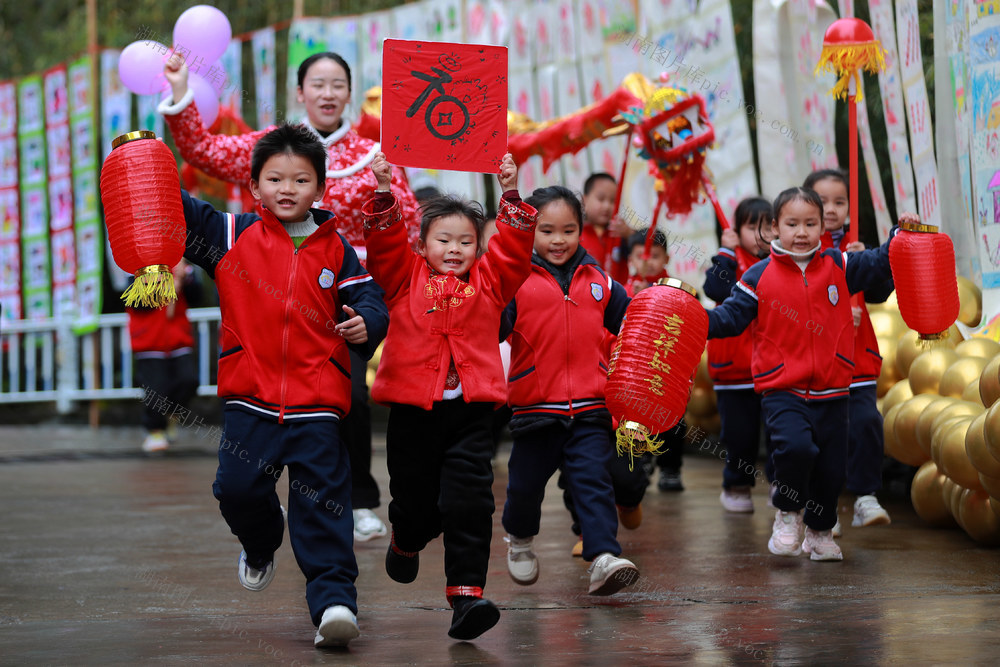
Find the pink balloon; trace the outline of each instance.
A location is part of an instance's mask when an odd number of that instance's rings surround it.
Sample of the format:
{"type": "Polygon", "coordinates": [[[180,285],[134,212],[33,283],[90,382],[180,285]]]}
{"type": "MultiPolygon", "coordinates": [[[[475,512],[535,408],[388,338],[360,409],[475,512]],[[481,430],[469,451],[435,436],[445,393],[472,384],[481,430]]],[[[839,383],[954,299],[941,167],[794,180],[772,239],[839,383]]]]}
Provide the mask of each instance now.
{"type": "Polygon", "coordinates": [[[206,5],[196,5],[184,11],[176,21],[173,32],[173,47],[181,52],[191,52],[186,61],[193,72],[196,67],[207,67],[224,53],[232,37],[231,25],[224,13],[214,7],[206,5]]]}
{"type": "Polygon", "coordinates": [[[140,95],[155,94],[170,87],[166,80],[163,72],[164,64],[168,56],[169,50],[166,46],[154,41],[136,41],[124,48],[120,55],[118,67],[120,78],[124,86],[134,93],[140,95]]]}
{"type": "Polygon", "coordinates": [[[204,70],[201,74],[211,86],[215,92],[217,97],[221,97],[225,89],[228,82],[228,76],[221,62],[222,61],[218,61],[204,70]]]}
{"type": "Polygon", "coordinates": [[[218,115],[219,107],[219,102],[217,94],[210,84],[203,77],[193,74],[189,76],[188,84],[194,93],[194,100],[202,117],[205,127],[210,127],[218,115]]]}

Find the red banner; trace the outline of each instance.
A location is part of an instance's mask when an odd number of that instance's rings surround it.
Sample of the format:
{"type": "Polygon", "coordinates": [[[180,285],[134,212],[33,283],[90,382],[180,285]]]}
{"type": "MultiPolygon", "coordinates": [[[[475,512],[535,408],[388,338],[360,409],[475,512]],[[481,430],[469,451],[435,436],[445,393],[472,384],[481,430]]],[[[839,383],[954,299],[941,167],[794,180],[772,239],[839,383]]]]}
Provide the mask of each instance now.
{"type": "Polygon", "coordinates": [[[383,46],[383,72],[381,126],[382,150],[390,162],[397,165],[495,174],[507,149],[507,48],[497,46],[387,39],[383,46]]]}

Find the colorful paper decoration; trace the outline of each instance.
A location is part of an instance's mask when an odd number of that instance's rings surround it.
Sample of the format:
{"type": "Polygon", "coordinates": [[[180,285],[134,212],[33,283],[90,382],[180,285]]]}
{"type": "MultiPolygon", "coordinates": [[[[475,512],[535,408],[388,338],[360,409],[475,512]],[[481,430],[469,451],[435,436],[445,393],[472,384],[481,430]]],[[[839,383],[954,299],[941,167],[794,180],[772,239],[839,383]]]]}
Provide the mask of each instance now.
{"type": "Polygon", "coordinates": [[[383,48],[382,123],[381,143],[388,160],[396,165],[488,173],[496,173],[507,147],[507,48],[494,46],[386,39],[383,48]]]}
{"type": "Polygon", "coordinates": [[[175,300],[174,282],[171,268],[181,260],[185,246],[185,222],[175,161],[169,148],[151,132],[139,131],[120,136],[112,142],[113,148],[102,169],[100,184],[110,242],[115,261],[124,271],[134,274],[136,279],[122,295],[127,306],[159,307],[175,300]]]}
{"type": "Polygon", "coordinates": [[[663,280],[639,293],[630,303],[609,363],[609,372],[605,395],[608,408],[618,422],[616,444],[620,455],[628,450],[633,457],[647,452],[658,453],[663,442],[657,436],[675,426],[683,417],[696,369],[705,346],[708,330],[708,316],[697,298],[695,288],[673,278],[663,280]]]}

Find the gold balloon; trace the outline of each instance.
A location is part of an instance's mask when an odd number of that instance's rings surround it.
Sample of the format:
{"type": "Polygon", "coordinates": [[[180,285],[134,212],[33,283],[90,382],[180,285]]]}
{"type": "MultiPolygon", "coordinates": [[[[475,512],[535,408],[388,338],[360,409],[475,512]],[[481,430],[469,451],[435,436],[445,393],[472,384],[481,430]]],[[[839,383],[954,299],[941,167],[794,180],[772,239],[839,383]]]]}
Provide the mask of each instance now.
{"type": "Polygon", "coordinates": [[[873,330],[877,338],[882,339],[882,338],[897,339],[908,329],[899,314],[898,310],[892,311],[885,309],[874,309],[873,305],[869,305],[869,315],[873,330]]]}
{"type": "Polygon", "coordinates": [[[967,357],[961,357],[947,368],[942,376],[938,390],[940,395],[960,397],[972,382],[979,379],[984,368],[990,361],[984,357],[971,356],[967,357]]]}
{"type": "Polygon", "coordinates": [[[892,291],[886,301],[881,304],[881,307],[884,309],[899,312],[897,297],[896,291],[892,291]]]}
{"type": "Polygon", "coordinates": [[[953,324],[946,332],[946,337],[940,341],[952,349],[965,340],[965,337],[956,324],[953,324]]]}
{"type": "Polygon", "coordinates": [[[979,543],[990,546],[1000,546],[1000,517],[991,508],[988,495],[982,491],[968,490],[962,494],[960,505],[960,523],[969,536],[979,543]]]}
{"type": "Polygon", "coordinates": [[[960,356],[965,357],[974,356],[983,357],[989,360],[1000,353],[1000,344],[992,339],[979,336],[974,336],[963,341],[956,346],[955,350],[960,356]]]}
{"type": "Polygon", "coordinates": [[[992,358],[983,371],[980,378],[980,391],[983,404],[987,407],[991,407],[1000,397],[1000,355],[992,358]]]}
{"type": "Polygon", "coordinates": [[[882,356],[882,361],[880,373],[876,383],[877,396],[882,397],[897,383],[904,378],[899,373],[896,364],[896,350],[895,339],[879,338],[878,341],[879,349],[882,356]]]}
{"type": "Polygon", "coordinates": [[[721,419],[719,414],[716,412],[707,417],[704,417],[699,420],[701,428],[708,433],[718,435],[721,433],[721,419]]]}
{"type": "Polygon", "coordinates": [[[932,428],[931,444],[930,451],[930,458],[937,464],[939,469],[943,474],[947,474],[944,463],[942,454],[946,432],[958,423],[965,421],[967,426],[971,422],[972,418],[967,416],[960,416],[954,417],[946,416],[945,419],[937,421],[932,428]]]}
{"type": "Polygon", "coordinates": [[[921,465],[930,458],[928,453],[924,452],[917,443],[916,436],[917,422],[922,413],[927,409],[930,403],[939,397],[923,394],[914,397],[902,403],[899,411],[894,420],[895,458],[905,464],[915,466],[921,465]]]}
{"type": "Polygon", "coordinates": [[[885,395],[883,399],[882,408],[882,414],[885,415],[893,406],[908,400],[914,396],[913,392],[907,379],[902,379],[893,385],[885,395]]]}
{"type": "Polygon", "coordinates": [[[982,294],[980,288],[973,282],[963,276],[957,276],[958,288],[960,307],[958,321],[970,327],[977,327],[982,319],[982,294]]]}
{"type": "Polygon", "coordinates": [[[990,505],[994,512],[1000,517],[1000,500],[992,496],[990,498],[990,505]]]}
{"type": "Polygon", "coordinates": [[[926,523],[935,527],[944,527],[957,525],[949,509],[943,500],[943,482],[947,478],[940,474],[934,462],[929,460],[921,466],[914,476],[911,487],[911,499],[915,512],[926,523]]]}
{"type": "Polygon", "coordinates": [[[912,388],[915,394],[930,393],[938,393],[941,380],[945,370],[959,358],[953,349],[945,347],[935,347],[920,354],[912,363],[909,369],[908,377],[912,388]]]}
{"type": "Polygon", "coordinates": [[[707,389],[696,384],[692,391],[687,407],[687,410],[693,415],[700,418],[708,417],[717,412],[715,393],[711,388],[707,389]]]}
{"type": "MultiPolygon", "coordinates": [[[[931,454],[931,443],[935,425],[934,420],[948,408],[958,403],[958,399],[951,397],[940,397],[931,395],[932,400],[921,412],[917,419],[915,431],[915,442],[930,458],[931,454]]],[[[937,423],[939,424],[947,419],[942,419],[937,423]]],[[[954,417],[961,416],[957,412],[954,417]]]]}
{"type": "Polygon", "coordinates": [[[712,392],[714,401],[714,396],[713,383],[708,371],[708,364],[707,349],[702,355],[697,368],[694,380],[694,386],[697,387],[705,388],[712,392]]]}
{"type": "Polygon", "coordinates": [[[968,401],[979,405],[983,405],[980,390],[980,378],[977,377],[975,380],[966,387],[962,394],[962,400],[968,401]]]}
{"type": "Polygon", "coordinates": [[[987,476],[981,473],[979,475],[980,483],[984,490],[992,497],[1000,498],[1000,478],[987,476]]]}
{"type": "Polygon", "coordinates": [[[899,338],[896,348],[896,365],[899,376],[902,378],[908,377],[910,366],[920,353],[924,351],[918,336],[917,332],[910,330],[905,333],[899,338]]]}
{"type": "Polygon", "coordinates": [[[985,423],[985,439],[988,452],[996,459],[1000,462],[1000,402],[997,402],[988,410],[985,423]]]}
{"type": "Polygon", "coordinates": [[[884,454],[900,461],[901,454],[898,450],[897,443],[895,436],[895,422],[898,414],[902,407],[902,403],[893,406],[885,415],[883,419],[884,454]]]}
{"type": "MultiPolygon", "coordinates": [[[[942,501],[945,506],[949,508],[949,514],[951,513],[950,508],[950,500],[953,488],[954,488],[955,484],[951,479],[946,476],[944,476],[941,482],[942,501]]],[[[943,474],[938,467],[939,474],[943,474]]]]}
{"type": "Polygon", "coordinates": [[[941,449],[941,469],[958,484],[969,489],[983,490],[977,471],[973,466],[965,450],[965,444],[966,436],[973,419],[964,417],[963,420],[956,423],[943,434],[941,449]]]}
{"type": "Polygon", "coordinates": [[[984,413],[976,417],[969,427],[966,437],[965,445],[967,455],[973,467],[981,474],[991,477],[1000,478],[1000,462],[991,455],[986,445],[985,426],[986,418],[988,413],[984,413]]]}
{"type": "Polygon", "coordinates": [[[962,496],[967,489],[966,489],[956,482],[952,488],[951,495],[949,499],[949,506],[953,516],[962,528],[965,529],[964,523],[960,513],[961,501],[962,496]]]}

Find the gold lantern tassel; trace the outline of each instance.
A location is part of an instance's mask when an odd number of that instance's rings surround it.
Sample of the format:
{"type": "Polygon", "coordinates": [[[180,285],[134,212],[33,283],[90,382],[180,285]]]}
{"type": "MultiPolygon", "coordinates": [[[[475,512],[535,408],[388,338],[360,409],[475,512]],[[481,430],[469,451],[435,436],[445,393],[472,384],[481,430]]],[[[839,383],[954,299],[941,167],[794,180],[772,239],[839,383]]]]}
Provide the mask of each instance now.
{"type": "Polygon", "coordinates": [[[143,268],[136,272],[134,282],[120,295],[127,307],[136,307],[159,308],[176,300],[176,294],[174,284],[174,277],[169,266],[165,265],[151,265],[143,268]]]}
{"type": "Polygon", "coordinates": [[[630,471],[633,469],[634,457],[649,453],[653,455],[658,455],[662,453],[663,440],[650,433],[649,428],[637,422],[628,420],[622,420],[616,432],[616,449],[619,456],[624,455],[627,451],[630,459],[629,463],[630,471]]]}
{"type": "Polygon", "coordinates": [[[862,92],[863,88],[859,73],[861,68],[870,73],[885,69],[884,51],[879,40],[867,43],[839,45],[824,45],[814,73],[819,74],[822,70],[835,72],[840,78],[829,93],[836,98],[844,99],[848,96],[849,80],[854,77],[856,84],[856,93],[853,102],[860,102],[863,98],[862,92]]]}

